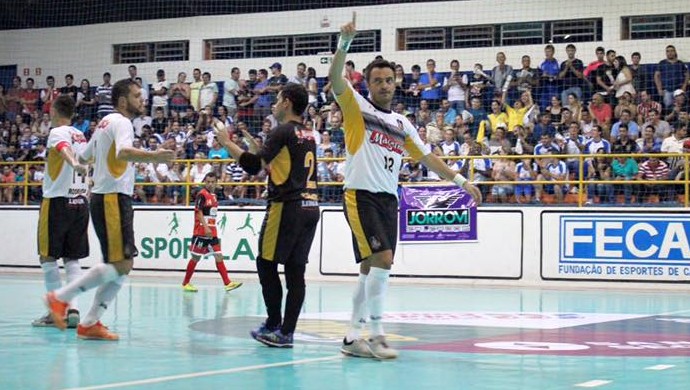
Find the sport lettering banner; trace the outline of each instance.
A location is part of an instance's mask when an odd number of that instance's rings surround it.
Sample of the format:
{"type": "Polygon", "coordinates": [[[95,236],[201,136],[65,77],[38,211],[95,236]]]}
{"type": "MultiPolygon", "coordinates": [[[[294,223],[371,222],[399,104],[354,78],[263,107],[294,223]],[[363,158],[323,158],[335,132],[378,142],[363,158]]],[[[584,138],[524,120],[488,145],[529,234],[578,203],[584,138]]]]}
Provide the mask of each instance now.
{"type": "Polygon", "coordinates": [[[429,243],[448,242],[470,242],[477,241],[477,213],[476,204],[471,196],[461,188],[454,186],[437,186],[423,187],[403,187],[400,194],[399,238],[400,244],[425,242],[429,243]]]}

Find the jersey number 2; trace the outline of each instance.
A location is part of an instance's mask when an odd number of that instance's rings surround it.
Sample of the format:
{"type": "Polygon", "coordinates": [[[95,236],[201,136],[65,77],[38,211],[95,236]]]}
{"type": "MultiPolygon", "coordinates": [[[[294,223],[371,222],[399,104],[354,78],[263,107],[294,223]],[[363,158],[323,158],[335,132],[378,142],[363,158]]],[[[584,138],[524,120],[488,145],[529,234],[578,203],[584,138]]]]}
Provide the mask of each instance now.
{"type": "Polygon", "coordinates": [[[316,161],[313,152],[309,151],[305,154],[304,168],[308,168],[308,174],[306,184],[306,189],[316,189],[317,187],[316,179],[314,175],[315,169],[315,163],[316,161]]]}

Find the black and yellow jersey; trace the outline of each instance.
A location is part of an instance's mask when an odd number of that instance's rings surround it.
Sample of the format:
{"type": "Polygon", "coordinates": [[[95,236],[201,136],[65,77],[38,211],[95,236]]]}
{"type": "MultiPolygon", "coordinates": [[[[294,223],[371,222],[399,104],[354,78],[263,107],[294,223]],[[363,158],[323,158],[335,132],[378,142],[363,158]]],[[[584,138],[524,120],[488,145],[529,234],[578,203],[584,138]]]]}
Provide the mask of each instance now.
{"type": "Polygon", "coordinates": [[[268,186],[268,200],[279,202],[298,200],[305,200],[318,201],[317,193],[316,146],[315,140],[312,135],[306,133],[303,124],[296,122],[290,122],[275,127],[270,133],[258,155],[265,163],[269,175],[268,186]]]}

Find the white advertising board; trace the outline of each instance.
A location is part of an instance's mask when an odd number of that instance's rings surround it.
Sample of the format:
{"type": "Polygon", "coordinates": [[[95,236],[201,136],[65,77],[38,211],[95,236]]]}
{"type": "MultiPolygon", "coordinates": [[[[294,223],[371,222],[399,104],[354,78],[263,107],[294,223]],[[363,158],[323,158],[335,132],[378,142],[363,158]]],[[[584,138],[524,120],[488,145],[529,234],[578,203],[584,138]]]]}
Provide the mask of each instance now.
{"type": "Polygon", "coordinates": [[[541,249],[542,277],[546,279],[575,280],[622,281],[690,282],[690,244],[687,239],[690,229],[690,217],[685,212],[661,211],[609,212],[600,210],[571,212],[545,211],[541,213],[541,249]]]}
{"type": "MultiPolygon", "coordinates": [[[[511,211],[479,210],[477,219],[479,240],[475,242],[453,243],[427,243],[398,245],[392,274],[399,276],[422,277],[468,278],[519,279],[522,274],[523,213],[519,210],[511,211]]],[[[329,210],[322,213],[322,252],[320,272],[325,275],[354,275],[359,271],[354,260],[350,229],[341,210],[329,210]]]]}

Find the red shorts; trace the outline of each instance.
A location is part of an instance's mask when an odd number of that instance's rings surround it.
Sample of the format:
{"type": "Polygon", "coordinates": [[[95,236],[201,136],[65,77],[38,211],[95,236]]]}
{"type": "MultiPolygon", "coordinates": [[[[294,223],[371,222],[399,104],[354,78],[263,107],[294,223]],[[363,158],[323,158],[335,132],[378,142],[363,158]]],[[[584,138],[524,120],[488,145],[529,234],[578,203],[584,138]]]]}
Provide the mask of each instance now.
{"type": "Polygon", "coordinates": [[[192,239],[190,250],[193,255],[202,256],[209,254],[220,254],[221,252],[220,240],[216,237],[212,238],[194,235],[192,239]]]}

